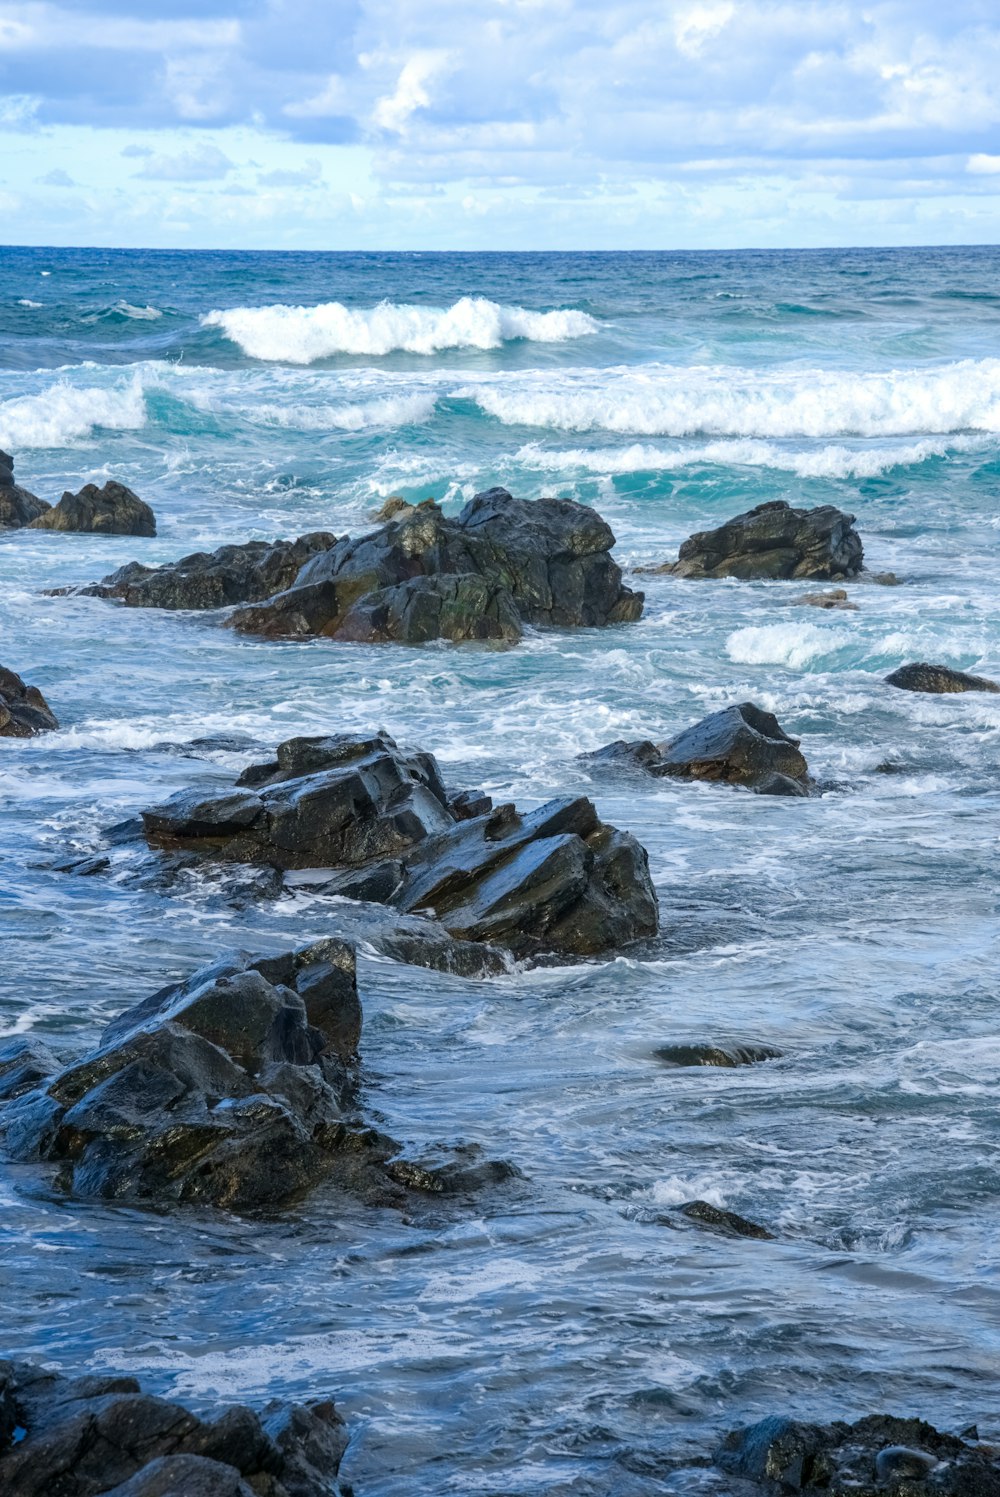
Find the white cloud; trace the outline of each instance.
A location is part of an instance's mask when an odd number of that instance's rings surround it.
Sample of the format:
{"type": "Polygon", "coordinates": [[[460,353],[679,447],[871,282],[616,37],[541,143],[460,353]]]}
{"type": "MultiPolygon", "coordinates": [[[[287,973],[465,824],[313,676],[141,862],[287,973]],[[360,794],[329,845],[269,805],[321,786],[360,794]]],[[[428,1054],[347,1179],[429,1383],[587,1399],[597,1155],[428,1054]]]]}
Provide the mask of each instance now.
{"type": "Polygon", "coordinates": [[[689,58],[699,57],[707,44],[720,33],[733,17],[735,7],[731,0],[724,0],[724,3],[709,3],[697,4],[679,13],[675,21],[674,33],[677,49],[689,58]]]}
{"type": "Polygon", "coordinates": [[[135,176],[142,178],[164,181],[199,181],[220,180],[228,175],[233,168],[233,163],[214,143],[202,142],[175,155],[152,156],[135,176]]]}
{"type": "Polygon", "coordinates": [[[1000,174],[1000,155],[984,153],[975,153],[968,158],[966,170],[973,175],[991,175],[1000,174]]]}
{"type": "Polygon", "coordinates": [[[428,108],[432,102],[427,88],[431,81],[442,74],[449,65],[449,52],[440,50],[431,50],[416,53],[405,62],[399,75],[393,93],[377,99],[372,112],[373,123],[379,128],[401,134],[415,111],[428,108]]]}

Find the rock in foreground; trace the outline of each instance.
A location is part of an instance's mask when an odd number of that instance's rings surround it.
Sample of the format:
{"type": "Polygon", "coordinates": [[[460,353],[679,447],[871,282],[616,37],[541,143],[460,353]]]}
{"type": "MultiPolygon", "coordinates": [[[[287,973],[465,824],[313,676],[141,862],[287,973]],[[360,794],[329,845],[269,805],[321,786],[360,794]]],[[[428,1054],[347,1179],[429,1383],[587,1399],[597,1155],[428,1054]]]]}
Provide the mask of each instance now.
{"type": "Polygon", "coordinates": [[[157,534],[153,510],[126,486],[114,480],[109,480],[102,487],[88,483],[77,493],[65,492],[58,504],[50,508],[31,522],[31,528],[110,535],[153,537],[157,534]]]}
{"type": "Polygon", "coordinates": [[[293,587],[258,606],[238,610],[231,622],[239,631],[270,636],[318,635],[350,641],[420,643],[435,639],[516,642],[523,624],[564,627],[601,626],[638,619],[644,598],[622,586],[621,571],[609,554],[615,538],[606,523],[589,508],[566,499],[518,500],[501,488],[475,495],[456,520],[447,519],[433,500],[406,509],[375,532],[353,540],[348,537],[303,568],[293,587]]]}
{"type": "Polygon", "coordinates": [[[0,450],[0,530],[26,527],[51,508],[48,504],[14,482],[13,475],[14,459],[8,454],[0,450]]]}
{"type": "Polygon", "coordinates": [[[812,509],[794,509],[786,501],[772,501],[733,518],[714,530],[694,534],[681,545],[677,562],[654,570],[688,578],[788,579],[793,578],[850,578],[859,575],[863,565],[862,542],[854,527],[854,517],[828,505],[812,509]]]}
{"type": "Polygon", "coordinates": [[[431,916],[459,940],[491,943],[517,955],[594,955],[656,932],[658,914],[645,851],[631,836],[601,823],[591,801],[563,797],[522,816],[512,804],[491,808],[488,800],[448,795],[433,755],[404,753],[382,732],[367,739],[347,735],[287,740],[268,764],[251,766],[232,789],[221,793],[183,792],[142,816],[148,841],[160,847],[189,848],[230,861],[268,864],[281,870],[330,869],[324,891],[383,903],[405,912],[431,916]]]}
{"type": "Polygon", "coordinates": [[[955,694],[967,692],[1000,693],[1000,684],[989,679],[972,675],[944,666],[920,662],[904,665],[885,678],[886,684],[908,691],[932,694],[955,694]]]}
{"type": "Polygon", "coordinates": [[[617,741],[581,757],[583,761],[597,765],[634,767],[653,775],[741,784],[760,793],[795,796],[808,795],[808,765],[800,750],[799,741],[786,734],[773,715],[747,702],[710,715],[669,742],[656,744],[648,740],[617,741]]]}
{"type": "Polygon", "coordinates": [[[57,729],[59,724],[42,694],[36,687],[27,685],[15,672],[0,666],[0,737],[30,738],[40,732],[57,729]]]}
{"type": "Polygon", "coordinates": [[[302,565],[335,544],[335,536],[325,532],[313,532],[291,541],[257,541],[220,547],[212,553],[196,552],[168,565],[153,568],[133,561],[93,585],[75,590],[84,595],[116,599],[131,607],[203,610],[263,600],[292,585],[302,565]]]}
{"type": "Polygon", "coordinates": [[[921,1420],[875,1415],[850,1424],[838,1422],[820,1427],[776,1416],[729,1434],[715,1456],[716,1465],[730,1474],[758,1484],[773,1497],[791,1492],[823,1492],[828,1497],[975,1497],[1000,1497],[1000,1469],[994,1453],[937,1430],[921,1420]]]}
{"type": "Polygon", "coordinates": [[[24,1362],[0,1361],[0,1489],[6,1497],[215,1497],[330,1497],[348,1440],[344,1423],[331,1400],[296,1406],[270,1405],[260,1417],[248,1407],[230,1406],[211,1419],[200,1419],[179,1404],[144,1393],[134,1378],[95,1374],[72,1379],[24,1362]]]}

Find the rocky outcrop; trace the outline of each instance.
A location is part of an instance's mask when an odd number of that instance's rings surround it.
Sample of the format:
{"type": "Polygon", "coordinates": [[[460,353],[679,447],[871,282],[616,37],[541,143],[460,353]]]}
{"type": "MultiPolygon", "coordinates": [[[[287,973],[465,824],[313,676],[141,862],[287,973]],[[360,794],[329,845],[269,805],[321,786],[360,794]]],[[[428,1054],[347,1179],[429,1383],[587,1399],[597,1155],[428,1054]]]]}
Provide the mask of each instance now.
{"type": "Polygon", "coordinates": [[[754,1043],[725,1044],[705,1043],[677,1043],[659,1047],[653,1052],[656,1058],[668,1065],[676,1067],[700,1067],[733,1068],[754,1064],[781,1057],[782,1051],[770,1045],[754,1043]]]}
{"type": "Polygon", "coordinates": [[[808,765],[800,750],[799,741],[786,734],[773,715],[747,702],[716,712],[666,743],[656,744],[648,740],[631,741],[619,740],[580,757],[585,762],[600,767],[633,767],[651,775],[724,782],[745,786],[759,793],[795,796],[808,795],[808,765]]]}
{"type": "Polygon", "coordinates": [[[27,738],[42,732],[58,728],[59,724],[42,694],[36,687],[27,685],[15,672],[0,666],[0,737],[27,738]]]}
{"type": "Polygon", "coordinates": [[[48,504],[14,482],[13,474],[14,460],[9,454],[0,451],[0,530],[21,528],[29,525],[51,508],[48,504]]]}
{"type": "Polygon", "coordinates": [[[1000,692],[1000,683],[943,666],[920,662],[904,665],[885,678],[886,684],[908,691],[932,694],[955,694],[967,692],[980,692],[995,693],[1000,692]]]}
{"type": "Polygon", "coordinates": [[[652,570],[687,578],[781,579],[786,578],[854,578],[862,570],[863,545],[854,527],[854,517],[828,505],[812,509],[794,509],[785,501],[771,501],[733,518],[715,530],[695,533],[681,545],[678,561],[652,570]]]}
{"type": "Polygon", "coordinates": [[[230,861],[266,864],[284,870],[327,868],[326,892],[388,904],[404,912],[431,916],[458,940],[489,943],[523,957],[549,952],[564,955],[592,955],[655,933],[658,913],[645,851],[630,835],[602,824],[591,801],[564,797],[522,816],[512,805],[479,810],[473,799],[448,796],[433,755],[403,753],[387,734],[369,737],[296,738],[280,745],[274,760],[247,769],[235,786],[220,793],[184,792],[143,814],[146,836],[154,846],[192,849],[230,861]]]}
{"type": "Polygon", "coordinates": [[[858,611],[858,605],[850,601],[846,589],[833,589],[828,591],[816,593],[809,593],[790,600],[790,606],[810,606],[827,610],[858,611]]]}
{"type": "Polygon", "coordinates": [[[293,587],[258,606],[239,609],[230,622],[239,631],[270,636],[320,635],[339,640],[416,643],[430,639],[516,641],[524,624],[563,627],[599,626],[635,620],[641,615],[643,597],[622,586],[621,571],[609,554],[615,538],[606,523],[590,509],[567,499],[518,500],[496,487],[473,498],[455,521],[446,518],[433,500],[407,508],[377,531],[353,540],[346,538],[302,569],[293,587]]]}
{"type": "Polygon", "coordinates": [[[1000,1466],[994,1451],[938,1431],[922,1420],[876,1415],[848,1424],[815,1425],[775,1416],[729,1433],[716,1453],[715,1464],[730,1475],[755,1483],[774,1497],[791,1492],[823,1492],[828,1497],[978,1497],[1000,1497],[1000,1466]]]}
{"type": "Polygon", "coordinates": [[[110,535],[153,537],[157,534],[153,510],[126,486],[114,480],[110,480],[100,487],[90,482],[77,493],[64,492],[58,504],[50,508],[31,522],[31,528],[110,535]]]}
{"type": "Polygon", "coordinates": [[[178,1403],[144,1393],[135,1378],[100,1374],[72,1379],[25,1362],[0,1361],[0,1489],[6,1497],[330,1497],[348,1440],[346,1427],[331,1400],[295,1406],[269,1405],[261,1416],[246,1406],[229,1406],[210,1419],[199,1418],[178,1403]]]}
{"type": "Polygon", "coordinates": [[[175,563],[153,568],[135,561],[127,564],[94,585],[72,590],[85,595],[116,599],[131,607],[201,610],[259,601],[291,586],[304,563],[335,545],[335,536],[326,532],[312,532],[292,541],[258,542],[223,546],[211,553],[199,552],[184,557],[175,563]]]}

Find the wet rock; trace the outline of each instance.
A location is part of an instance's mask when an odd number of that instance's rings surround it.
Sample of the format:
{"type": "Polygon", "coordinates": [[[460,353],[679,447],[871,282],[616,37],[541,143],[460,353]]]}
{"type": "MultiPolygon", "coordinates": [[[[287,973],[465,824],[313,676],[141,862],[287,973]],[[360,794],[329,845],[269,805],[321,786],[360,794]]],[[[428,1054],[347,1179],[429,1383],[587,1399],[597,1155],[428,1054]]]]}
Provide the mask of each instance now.
{"type": "Polygon", "coordinates": [[[14,482],[13,476],[14,460],[9,454],[0,451],[0,530],[26,527],[50,509],[50,505],[14,482]]]}
{"type": "Polygon", "coordinates": [[[388,497],[372,517],[378,524],[384,524],[399,515],[417,507],[398,495],[388,497]]]}
{"type": "Polygon", "coordinates": [[[673,1044],[659,1047],[653,1052],[656,1058],[671,1066],[684,1067],[707,1066],[725,1068],[734,1068],[780,1058],[784,1052],[774,1047],[764,1044],[730,1044],[694,1043],[690,1044],[673,1044]]]}
{"type": "Polygon", "coordinates": [[[973,1446],[922,1421],[875,1414],[851,1424],[815,1425],[775,1416],[729,1433],[715,1455],[715,1464],[728,1473],[755,1483],[774,1497],[787,1492],[823,1492],[829,1497],[954,1497],[1000,1497],[1000,1466],[991,1452],[973,1446]]]}
{"type": "Polygon", "coordinates": [[[71,1379],[23,1362],[0,1361],[0,1406],[10,1410],[7,1433],[0,1423],[0,1489],[6,1497],[197,1497],[330,1497],[347,1443],[346,1426],[331,1401],[288,1407],[270,1405],[262,1417],[247,1407],[231,1406],[212,1419],[199,1418],[177,1403],[143,1393],[138,1382],[131,1377],[93,1376],[71,1379]],[[14,1426],[22,1437],[10,1444],[14,1426]]]}
{"type": "Polygon", "coordinates": [[[943,666],[921,662],[904,665],[885,678],[886,684],[909,691],[933,694],[954,694],[966,692],[1000,693],[1000,683],[943,666]]]}
{"type": "Polygon", "coordinates": [[[644,599],[621,585],[621,571],[608,554],[615,540],[607,524],[593,511],[568,499],[518,500],[501,488],[475,495],[456,520],[447,519],[432,501],[406,508],[377,531],[354,540],[347,538],[303,568],[293,586],[259,606],[240,609],[230,621],[239,631],[270,636],[317,635],[360,642],[488,639],[513,644],[525,624],[562,627],[599,626],[638,619],[644,599]]]}
{"type": "Polygon", "coordinates": [[[761,1240],[773,1240],[773,1234],[764,1227],[732,1211],[718,1207],[701,1200],[695,1200],[679,1207],[680,1212],[689,1219],[721,1232],[726,1235],[761,1240]]]}
{"type": "Polygon", "coordinates": [[[54,1056],[42,1042],[29,1036],[22,1035],[0,1044],[0,1101],[9,1101],[35,1089],[38,1085],[58,1069],[58,1064],[54,1056]]]}
{"type": "Polygon", "coordinates": [[[65,492],[59,502],[32,521],[30,528],[112,535],[152,537],[156,536],[156,524],[152,509],[126,486],[114,480],[110,480],[100,487],[93,483],[85,485],[78,493],[65,492]]]}
{"type": "Polygon", "coordinates": [[[863,548],[851,516],[830,505],[811,509],[794,509],[785,501],[771,501],[733,518],[717,529],[694,534],[680,546],[678,562],[651,569],[687,578],[723,578],[757,579],[854,577],[862,570],[863,548]]]}
{"type": "Polygon", "coordinates": [[[790,606],[810,606],[825,609],[858,611],[858,605],[850,601],[845,589],[834,589],[825,592],[806,594],[794,599],[790,600],[790,606]]]}
{"type": "Polygon", "coordinates": [[[284,870],[324,869],[323,892],[386,902],[404,913],[429,916],[459,942],[486,942],[521,957],[547,952],[565,955],[593,955],[655,933],[658,913],[645,851],[631,836],[601,823],[589,799],[560,799],[522,817],[512,805],[456,817],[433,756],[425,753],[404,754],[384,732],[367,737],[296,738],[280,745],[274,760],[248,768],[235,788],[211,795],[185,791],[143,814],[146,836],[154,847],[193,850],[232,862],[260,863],[284,870]]]}
{"type": "Polygon", "coordinates": [[[102,854],[89,855],[55,866],[55,872],[69,873],[79,877],[91,877],[107,871],[111,868],[110,858],[102,854]]]}
{"type": "Polygon", "coordinates": [[[175,563],[155,568],[132,561],[94,585],[74,590],[81,594],[119,600],[128,607],[201,610],[260,601],[291,586],[303,565],[335,544],[335,536],[326,532],[313,532],[291,541],[257,541],[221,547],[211,553],[197,552],[182,558],[175,563]]]}
{"type": "Polygon", "coordinates": [[[725,782],[747,786],[768,794],[802,795],[808,792],[808,766],[799,748],[799,741],[786,734],[773,715],[747,702],[716,712],[663,745],[644,740],[627,742],[622,739],[581,757],[582,761],[600,766],[634,767],[652,775],[725,782]]]}
{"type": "Polygon", "coordinates": [[[57,729],[59,724],[42,694],[36,687],[27,685],[20,676],[13,671],[0,666],[0,737],[29,738],[41,732],[57,729]]]}

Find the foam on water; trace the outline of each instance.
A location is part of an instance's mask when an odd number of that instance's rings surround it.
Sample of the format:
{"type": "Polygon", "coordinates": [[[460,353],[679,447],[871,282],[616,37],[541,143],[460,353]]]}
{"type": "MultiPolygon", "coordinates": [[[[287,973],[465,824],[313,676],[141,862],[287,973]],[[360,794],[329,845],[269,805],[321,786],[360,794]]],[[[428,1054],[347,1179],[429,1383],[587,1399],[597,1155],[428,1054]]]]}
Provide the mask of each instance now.
{"type": "Polygon", "coordinates": [[[0,402],[0,445],[7,449],[59,448],[90,437],[99,428],[121,431],[140,429],[147,421],[143,379],[137,374],[116,381],[109,387],[75,384],[64,378],[35,394],[12,397],[0,402]]]}

